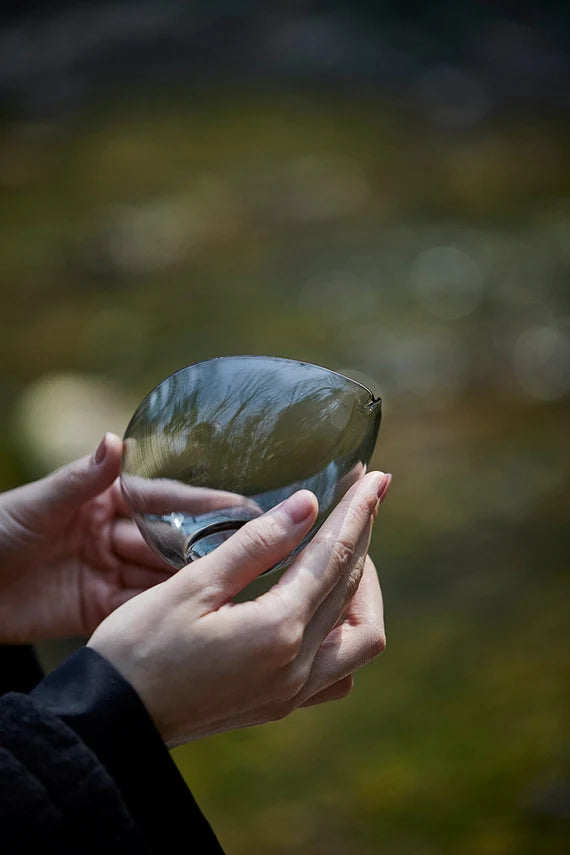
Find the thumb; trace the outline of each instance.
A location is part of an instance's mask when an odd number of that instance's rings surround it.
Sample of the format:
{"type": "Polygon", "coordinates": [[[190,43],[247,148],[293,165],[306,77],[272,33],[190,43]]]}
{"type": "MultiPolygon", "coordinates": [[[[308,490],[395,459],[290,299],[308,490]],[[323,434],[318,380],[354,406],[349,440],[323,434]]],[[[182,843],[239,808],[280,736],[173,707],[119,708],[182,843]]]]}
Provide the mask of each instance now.
{"type": "Polygon", "coordinates": [[[216,592],[220,605],[237,594],[248,584],[285,558],[302,540],[314,524],[318,513],[318,503],[316,495],[304,489],[295,493],[283,502],[261,516],[247,523],[213,552],[177,574],[175,578],[181,581],[188,574],[187,578],[216,592]]]}
{"type": "Polygon", "coordinates": [[[114,434],[106,433],[97,449],[92,455],[86,456],[62,467],[50,475],[28,486],[25,494],[20,495],[21,501],[25,502],[28,512],[33,505],[34,518],[36,522],[72,511],[99,494],[112,484],[119,474],[122,451],[122,440],[114,434]]]}

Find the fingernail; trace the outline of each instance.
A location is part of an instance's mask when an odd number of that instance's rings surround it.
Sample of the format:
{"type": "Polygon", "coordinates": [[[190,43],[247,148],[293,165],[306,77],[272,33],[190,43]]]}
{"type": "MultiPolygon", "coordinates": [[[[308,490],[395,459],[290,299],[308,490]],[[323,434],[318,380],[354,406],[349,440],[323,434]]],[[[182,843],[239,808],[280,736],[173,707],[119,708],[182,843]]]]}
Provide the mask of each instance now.
{"type": "Polygon", "coordinates": [[[391,473],[386,473],[379,483],[377,495],[378,497],[378,506],[382,503],[386,496],[389,489],[391,483],[392,477],[391,473]]]}
{"type": "Polygon", "coordinates": [[[96,451],[94,456],[94,460],[96,464],[101,464],[105,457],[107,448],[106,446],[107,434],[105,434],[98,447],[96,451]]]}
{"type": "Polygon", "coordinates": [[[312,494],[306,490],[301,490],[291,496],[272,510],[279,508],[279,510],[286,513],[294,524],[299,524],[307,519],[312,512],[314,505],[314,500],[312,494]]]}

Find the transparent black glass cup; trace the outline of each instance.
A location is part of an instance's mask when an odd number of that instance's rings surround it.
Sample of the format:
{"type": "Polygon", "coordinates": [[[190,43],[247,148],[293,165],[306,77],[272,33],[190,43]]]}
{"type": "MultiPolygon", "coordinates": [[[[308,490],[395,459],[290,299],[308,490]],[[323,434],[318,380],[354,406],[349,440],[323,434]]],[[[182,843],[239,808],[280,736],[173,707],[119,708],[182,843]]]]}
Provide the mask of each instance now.
{"type": "Polygon", "coordinates": [[[317,365],[274,357],[240,356],[218,358],[185,367],[162,381],[139,405],[126,430],[121,476],[122,491],[144,539],[176,570],[212,551],[248,521],[275,506],[299,489],[307,488],[316,494],[320,506],[317,521],[300,545],[272,570],[285,567],[307,544],[348,489],[365,473],[377,439],[381,416],[381,400],[360,383],[317,365]]]}

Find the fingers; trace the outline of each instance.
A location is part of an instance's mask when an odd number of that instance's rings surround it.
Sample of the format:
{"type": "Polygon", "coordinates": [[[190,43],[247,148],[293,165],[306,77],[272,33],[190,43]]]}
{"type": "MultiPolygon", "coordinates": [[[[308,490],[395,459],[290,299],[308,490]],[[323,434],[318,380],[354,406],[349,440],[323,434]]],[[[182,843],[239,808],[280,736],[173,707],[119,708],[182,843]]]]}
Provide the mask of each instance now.
{"type": "Polygon", "coordinates": [[[116,519],[113,524],[111,530],[111,547],[114,554],[123,561],[164,571],[171,575],[174,570],[146,543],[134,522],[124,519],[116,519]]]}
{"type": "Polygon", "coordinates": [[[385,633],[383,599],[377,570],[371,558],[367,555],[364,567],[362,580],[354,596],[350,602],[344,617],[345,621],[354,626],[367,627],[377,627],[381,634],[385,633]]]}
{"type": "Polygon", "coordinates": [[[357,595],[363,574],[372,528],[372,516],[365,525],[353,552],[350,567],[342,576],[331,592],[323,601],[306,627],[299,656],[313,660],[322,642],[340,620],[350,602],[357,595]]]}
{"type": "Polygon", "coordinates": [[[262,512],[258,504],[252,500],[235,493],[203,487],[188,486],[174,479],[160,478],[145,478],[128,474],[123,480],[123,489],[129,501],[129,505],[140,513],[166,515],[175,512],[183,512],[194,515],[214,510],[241,507],[251,511],[256,516],[262,512]]]}
{"type": "Polygon", "coordinates": [[[80,505],[96,496],[112,484],[119,474],[122,451],[122,440],[112,433],[107,433],[95,453],[75,461],[57,470],[52,474],[34,483],[27,488],[25,501],[28,511],[32,503],[36,523],[76,510],[80,505]]]}
{"type": "Polygon", "coordinates": [[[354,686],[354,679],[352,675],[348,675],[327,688],[309,698],[299,706],[303,707],[307,707],[345,698],[351,691],[354,686]]]}
{"type": "Polygon", "coordinates": [[[122,491],[120,479],[116,478],[114,482],[111,486],[110,494],[113,502],[113,506],[116,516],[121,516],[127,518],[131,518],[132,511],[122,491]]]}
{"type": "Polygon", "coordinates": [[[367,475],[351,488],[321,528],[313,540],[296,560],[285,572],[277,584],[263,595],[269,605],[275,599],[289,611],[301,616],[306,626],[322,603],[339,582],[346,580],[353,569],[355,558],[369,534],[371,521],[380,498],[384,498],[390,476],[380,472],[374,472],[367,475]]]}
{"type": "Polygon", "coordinates": [[[314,493],[302,489],[268,512],[246,524],[215,551],[177,574],[177,578],[182,582],[187,576],[208,587],[213,594],[217,593],[217,599],[220,604],[231,599],[248,584],[287,556],[302,540],[314,524],[318,513],[318,503],[314,493]]]}
{"type": "MultiPolygon", "coordinates": [[[[264,636],[266,653],[271,652],[274,663],[281,666],[272,678],[268,676],[251,699],[251,706],[246,715],[250,723],[281,719],[299,708],[345,697],[352,688],[352,674],[384,649],[383,615],[380,588],[374,564],[367,558],[359,588],[349,605],[344,621],[330,632],[313,659],[303,651],[302,641],[296,642],[291,626],[284,621],[266,626],[264,636]],[[260,698],[267,698],[266,702],[259,706],[260,698]]],[[[230,608],[229,615],[236,623],[246,621],[253,633],[262,618],[255,610],[260,604],[260,599],[230,608]]]]}
{"type": "Polygon", "coordinates": [[[386,648],[382,596],[377,574],[372,560],[367,559],[360,585],[356,594],[351,602],[343,623],[334,628],[329,634],[315,656],[309,676],[302,691],[303,698],[308,699],[317,694],[321,693],[368,663],[386,648]]]}

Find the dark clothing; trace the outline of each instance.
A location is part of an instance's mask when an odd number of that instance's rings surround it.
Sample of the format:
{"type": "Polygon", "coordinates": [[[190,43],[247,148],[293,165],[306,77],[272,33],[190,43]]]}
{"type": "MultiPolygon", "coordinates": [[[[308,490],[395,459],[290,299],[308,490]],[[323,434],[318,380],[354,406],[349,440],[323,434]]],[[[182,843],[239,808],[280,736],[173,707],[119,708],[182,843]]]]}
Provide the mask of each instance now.
{"type": "Polygon", "coordinates": [[[80,649],[44,679],[30,647],[0,647],[0,686],[6,693],[0,699],[0,836],[3,848],[12,855],[52,851],[62,855],[113,853],[144,855],[185,851],[198,855],[223,855],[223,851],[184,782],[137,694],[108,661],[89,648],[80,649]]]}
{"type": "Polygon", "coordinates": [[[26,645],[0,645],[0,696],[8,692],[19,692],[28,693],[45,677],[35,654],[33,647],[26,645]]]}

